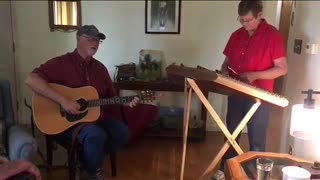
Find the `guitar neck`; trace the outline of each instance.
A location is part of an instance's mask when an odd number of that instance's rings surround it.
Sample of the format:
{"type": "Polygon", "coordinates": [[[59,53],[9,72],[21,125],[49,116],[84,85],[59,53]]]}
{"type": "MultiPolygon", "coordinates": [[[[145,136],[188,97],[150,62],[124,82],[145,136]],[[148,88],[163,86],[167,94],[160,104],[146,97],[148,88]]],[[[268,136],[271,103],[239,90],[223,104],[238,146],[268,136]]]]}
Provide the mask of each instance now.
{"type": "Polygon", "coordinates": [[[90,100],[86,101],[88,102],[88,106],[86,107],[93,107],[105,105],[122,104],[132,101],[136,96],[125,96],[123,97],[115,97],[102,99],[90,100]]]}

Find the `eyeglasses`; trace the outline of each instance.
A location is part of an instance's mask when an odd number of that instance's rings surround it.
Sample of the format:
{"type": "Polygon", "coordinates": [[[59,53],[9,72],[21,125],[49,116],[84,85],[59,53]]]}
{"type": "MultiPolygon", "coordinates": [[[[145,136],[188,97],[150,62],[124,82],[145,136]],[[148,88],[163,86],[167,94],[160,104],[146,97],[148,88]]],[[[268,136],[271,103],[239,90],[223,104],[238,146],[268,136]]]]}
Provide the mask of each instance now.
{"type": "Polygon", "coordinates": [[[89,42],[98,42],[100,45],[103,41],[97,38],[86,36],[85,35],[81,35],[81,37],[85,37],[89,42]]]}
{"type": "Polygon", "coordinates": [[[240,17],[239,15],[237,19],[241,24],[245,23],[249,23],[255,19],[255,17],[253,17],[249,19],[245,20],[240,18],[240,17]]]}

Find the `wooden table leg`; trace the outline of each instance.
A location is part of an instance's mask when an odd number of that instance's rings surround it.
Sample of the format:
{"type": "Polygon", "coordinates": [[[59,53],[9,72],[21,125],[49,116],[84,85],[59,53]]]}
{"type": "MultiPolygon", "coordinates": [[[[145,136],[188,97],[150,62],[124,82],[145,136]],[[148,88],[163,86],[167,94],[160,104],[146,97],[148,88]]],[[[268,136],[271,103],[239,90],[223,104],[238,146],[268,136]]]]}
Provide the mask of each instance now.
{"type": "Polygon", "coordinates": [[[184,114],[183,133],[183,140],[182,157],[182,163],[180,176],[180,180],[183,180],[184,170],[185,163],[186,149],[187,140],[188,130],[189,123],[190,107],[191,102],[192,88],[190,88],[186,80],[185,81],[185,95],[184,99],[185,103],[184,114]]]}
{"type": "MultiPolygon", "coordinates": [[[[206,132],[206,128],[207,116],[207,110],[204,105],[204,104],[201,103],[201,115],[200,117],[203,124],[202,129],[203,127],[203,131],[206,132]]],[[[203,93],[207,100],[209,96],[209,92],[206,90],[204,90],[206,91],[202,90],[203,93]]],[[[204,133],[203,139],[204,138],[206,137],[206,133],[204,133]]]]}

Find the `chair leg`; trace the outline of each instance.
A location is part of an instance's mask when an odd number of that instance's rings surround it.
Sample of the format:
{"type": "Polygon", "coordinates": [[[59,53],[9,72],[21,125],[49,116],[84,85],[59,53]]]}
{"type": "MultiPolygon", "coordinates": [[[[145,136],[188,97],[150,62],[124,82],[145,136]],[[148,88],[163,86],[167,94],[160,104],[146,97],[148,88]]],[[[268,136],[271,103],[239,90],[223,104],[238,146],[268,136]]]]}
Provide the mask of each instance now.
{"type": "Polygon", "coordinates": [[[110,155],[111,171],[112,176],[116,176],[117,175],[116,162],[116,152],[111,152],[110,155]]]}
{"type": "MultiPolygon", "coordinates": [[[[52,153],[53,146],[52,139],[50,137],[46,136],[46,148],[47,164],[51,166],[52,166],[52,161],[53,151],[52,153]]],[[[47,172],[48,171],[51,169],[47,168],[47,172]]]]}
{"type": "Polygon", "coordinates": [[[68,151],[68,163],[69,179],[71,180],[75,180],[76,164],[75,160],[76,160],[75,156],[77,155],[75,153],[71,153],[69,149],[68,151]]]}

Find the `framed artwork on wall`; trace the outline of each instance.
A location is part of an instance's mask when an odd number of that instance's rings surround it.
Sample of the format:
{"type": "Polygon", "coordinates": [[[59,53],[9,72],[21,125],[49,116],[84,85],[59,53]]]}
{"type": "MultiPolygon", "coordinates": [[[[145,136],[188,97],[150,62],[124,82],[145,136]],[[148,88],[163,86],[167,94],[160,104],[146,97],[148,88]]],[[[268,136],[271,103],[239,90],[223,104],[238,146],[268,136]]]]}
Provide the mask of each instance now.
{"type": "Polygon", "coordinates": [[[76,30],[80,27],[82,26],[81,9],[81,4],[80,0],[50,0],[48,1],[49,13],[49,23],[50,31],[61,30],[65,31],[76,30]]]}
{"type": "Polygon", "coordinates": [[[180,34],[180,24],[181,4],[181,0],[146,0],[145,7],[145,33],[150,34],[180,34]]]}

